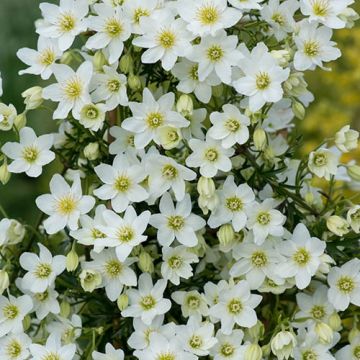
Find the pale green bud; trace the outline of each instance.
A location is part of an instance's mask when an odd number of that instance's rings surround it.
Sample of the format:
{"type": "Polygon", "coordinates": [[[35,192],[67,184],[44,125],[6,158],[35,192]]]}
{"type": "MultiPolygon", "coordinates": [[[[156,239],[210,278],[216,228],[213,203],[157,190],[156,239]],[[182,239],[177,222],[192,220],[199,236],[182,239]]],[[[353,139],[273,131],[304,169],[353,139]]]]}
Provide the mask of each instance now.
{"type": "Polygon", "coordinates": [[[271,55],[277,62],[280,66],[284,67],[288,66],[289,62],[291,58],[289,51],[285,50],[272,50],[270,53],[271,55]]]}
{"type": "Polygon", "coordinates": [[[152,257],[146,252],[144,251],[140,253],[139,257],[138,266],[141,271],[151,273],[154,271],[154,266],[152,257]]]}
{"type": "Polygon", "coordinates": [[[265,329],[263,324],[262,322],[258,320],[256,324],[253,326],[247,329],[246,330],[246,335],[253,341],[257,341],[263,337],[265,329]]]}
{"type": "Polygon", "coordinates": [[[66,259],[66,267],[67,271],[71,272],[76,270],[79,264],[79,258],[75,250],[74,246],[73,246],[70,252],[67,254],[66,259]]]}
{"type": "Polygon", "coordinates": [[[105,56],[101,50],[100,50],[96,52],[93,58],[93,64],[95,71],[102,72],[103,70],[103,66],[108,64],[105,56]]]}
{"type": "Polygon", "coordinates": [[[89,292],[93,292],[101,283],[102,281],[101,274],[93,270],[87,269],[86,269],[81,272],[79,277],[81,285],[85,291],[89,292]]]}
{"type": "Polygon", "coordinates": [[[91,161],[95,160],[99,157],[100,153],[99,148],[99,144],[96,142],[92,142],[94,143],[89,143],[84,149],[84,157],[91,161]]]}
{"type": "Polygon", "coordinates": [[[218,85],[212,88],[212,93],[214,97],[219,97],[223,96],[224,88],[222,84],[221,84],[219,85],[218,85]]]}
{"type": "Polygon", "coordinates": [[[341,319],[337,312],[333,312],[331,316],[329,318],[328,322],[330,327],[335,331],[339,331],[341,329],[342,325],[341,319]]]}
{"type": "Polygon", "coordinates": [[[180,96],[180,97],[176,104],[176,107],[177,111],[185,117],[187,118],[191,116],[193,112],[193,103],[192,98],[188,95],[184,94],[180,96]]]}
{"type": "Polygon", "coordinates": [[[168,150],[172,149],[178,146],[178,145],[182,139],[181,131],[178,128],[169,126],[164,126],[166,127],[162,127],[159,131],[159,138],[161,146],[165,149],[168,150]]]}
{"type": "Polygon", "coordinates": [[[348,339],[350,343],[353,342],[354,339],[360,335],[360,331],[358,329],[356,325],[356,324],[355,322],[355,326],[353,326],[351,330],[350,330],[348,335],[348,339]]]}
{"type": "Polygon", "coordinates": [[[199,206],[205,215],[208,214],[209,210],[212,211],[216,208],[219,203],[219,198],[216,194],[212,195],[214,196],[208,197],[201,195],[198,198],[198,202],[199,206]]]}
{"type": "Polygon", "coordinates": [[[315,200],[314,194],[311,192],[307,192],[304,197],[305,202],[310,205],[312,205],[314,202],[314,198],[315,200]]]}
{"type": "Polygon", "coordinates": [[[63,64],[67,65],[71,64],[72,60],[73,62],[74,57],[71,51],[66,51],[62,56],[60,60],[60,63],[63,64]]]}
{"type": "Polygon", "coordinates": [[[325,344],[329,344],[332,342],[334,333],[330,326],[325,323],[321,322],[317,322],[315,326],[315,331],[318,336],[321,343],[325,344]]]}
{"type": "Polygon", "coordinates": [[[65,300],[63,300],[60,304],[60,315],[65,318],[69,318],[67,317],[69,316],[71,311],[71,307],[69,303],[65,300]]]}
{"type": "Polygon", "coordinates": [[[216,190],[215,184],[212,178],[209,178],[201,176],[198,181],[197,186],[197,190],[200,195],[206,197],[210,198],[211,197],[215,194],[215,190],[216,190]]]}
{"type": "Polygon", "coordinates": [[[305,115],[305,109],[303,105],[301,103],[297,101],[293,101],[292,106],[292,110],[295,115],[298,119],[304,119],[305,115]]]}
{"type": "Polygon", "coordinates": [[[235,234],[233,228],[231,224],[225,224],[220,227],[217,233],[217,236],[220,244],[225,246],[229,244],[234,240],[235,236],[235,234]]]}
{"type": "Polygon", "coordinates": [[[23,326],[23,331],[27,331],[30,328],[31,324],[31,317],[28,315],[26,315],[23,320],[22,322],[23,326]]]}
{"type": "Polygon", "coordinates": [[[126,309],[128,307],[129,301],[128,295],[124,294],[123,294],[119,296],[117,300],[117,305],[120,311],[122,311],[126,309]]]}
{"type": "Polygon", "coordinates": [[[23,98],[25,98],[24,102],[26,106],[26,110],[30,110],[38,108],[43,102],[42,93],[43,89],[39,86],[35,86],[26,90],[21,94],[23,98]]]}
{"type": "Polygon", "coordinates": [[[119,64],[120,71],[125,74],[127,74],[133,71],[133,61],[132,56],[128,53],[121,57],[119,64]]]}
{"type": "Polygon", "coordinates": [[[346,234],[350,231],[350,226],[347,221],[339,216],[335,215],[328,217],[326,224],[327,224],[328,231],[329,230],[333,233],[338,236],[342,236],[346,234]]]}
{"type": "Polygon", "coordinates": [[[132,74],[130,74],[128,78],[128,86],[129,86],[131,90],[136,91],[140,90],[142,88],[142,84],[140,79],[139,76],[132,74]]]}
{"type": "Polygon", "coordinates": [[[356,165],[352,165],[347,167],[347,173],[350,177],[351,179],[355,181],[360,182],[360,166],[356,165]]]}
{"type": "Polygon", "coordinates": [[[11,174],[8,170],[8,167],[6,162],[4,162],[0,167],[0,182],[4,185],[10,180],[11,174]]]}
{"type": "Polygon", "coordinates": [[[265,149],[267,145],[267,136],[265,131],[261,128],[258,128],[254,131],[253,138],[255,148],[259,151],[261,151],[265,149]]]}
{"type": "Polygon", "coordinates": [[[14,120],[14,125],[18,131],[24,127],[26,126],[27,119],[26,117],[26,113],[24,112],[16,116],[16,118],[14,120]]]}
{"type": "Polygon", "coordinates": [[[0,296],[9,286],[9,278],[8,274],[4,269],[0,270],[0,296]]]}
{"type": "Polygon", "coordinates": [[[263,353],[261,348],[257,343],[255,344],[250,344],[246,349],[244,356],[244,360],[261,360],[263,355],[263,353]]]}

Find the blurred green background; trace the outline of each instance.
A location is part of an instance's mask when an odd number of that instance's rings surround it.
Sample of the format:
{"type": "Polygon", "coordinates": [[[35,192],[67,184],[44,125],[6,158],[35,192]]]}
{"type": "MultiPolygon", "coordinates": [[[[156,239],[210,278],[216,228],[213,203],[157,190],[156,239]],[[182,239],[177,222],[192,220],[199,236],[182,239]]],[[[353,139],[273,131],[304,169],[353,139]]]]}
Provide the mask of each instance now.
{"type": "MultiPolygon", "coordinates": [[[[333,64],[328,64],[334,71],[328,72],[320,70],[306,73],[309,84],[309,89],[314,93],[316,100],[312,106],[308,109],[306,118],[298,124],[306,140],[303,153],[307,153],[317,146],[322,139],[330,137],[345,124],[351,124],[353,128],[360,130],[360,23],[355,28],[337,31],[333,40],[337,41],[344,56],[333,64]]],[[[2,46],[0,52],[0,70],[2,74],[4,89],[3,102],[14,104],[20,114],[23,110],[21,94],[25,89],[40,83],[38,77],[30,75],[18,76],[18,71],[25,66],[16,58],[16,51],[22,47],[36,48],[36,37],[34,22],[40,15],[39,6],[40,0],[0,0],[0,42],[2,46]]],[[[55,165],[46,166],[45,175],[35,180],[30,179],[23,175],[14,176],[6,186],[0,186],[0,204],[10,216],[33,222],[39,212],[36,207],[34,201],[37,196],[48,188],[48,182],[55,165]]],[[[49,132],[55,129],[55,124],[47,112],[43,111],[37,111],[29,115],[28,124],[36,129],[37,134],[49,132]]],[[[0,143],[3,143],[9,134],[0,134],[0,143]]],[[[360,2],[356,3],[355,9],[360,12],[360,2]]],[[[351,153],[351,157],[360,158],[359,154],[351,153]]]]}

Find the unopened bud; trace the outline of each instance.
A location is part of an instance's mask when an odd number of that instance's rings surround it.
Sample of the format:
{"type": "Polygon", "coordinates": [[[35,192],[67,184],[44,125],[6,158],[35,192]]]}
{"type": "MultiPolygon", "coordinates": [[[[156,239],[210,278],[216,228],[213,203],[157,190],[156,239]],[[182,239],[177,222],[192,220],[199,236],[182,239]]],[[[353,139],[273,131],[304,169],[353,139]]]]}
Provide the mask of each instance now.
{"type": "Polygon", "coordinates": [[[276,356],[281,359],[287,359],[291,356],[293,356],[294,348],[296,347],[297,343],[296,337],[294,336],[293,332],[287,331],[281,331],[275,335],[271,341],[271,347],[272,353],[276,356]]]}
{"type": "Polygon", "coordinates": [[[27,119],[26,117],[26,113],[24,112],[16,116],[16,118],[14,120],[14,125],[18,131],[24,127],[26,126],[27,119]]]}
{"type": "Polygon", "coordinates": [[[347,173],[350,177],[351,179],[355,181],[360,182],[360,166],[356,165],[352,165],[347,167],[347,173]]]}
{"type": "Polygon", "coordinates": [[[261,360],[263,355],[263,352],[261,348],[258,344],[251,344],[246,348],[244,356],[244,360],[261,360]]]}
{"type": "Polygon", "coordinates": [[[71,272],[76,270],[79,264],[79,258],[75,250],[74,246],[73,246],[70,252],[67,254],[66,259],[66,268],[68,272],[71,272]]]}
{"type": "Polygon", "coordinates": [[[99,148],[99,144],[96,142],[92,142],[94,143],[89,143],[84,149],[84,157],[91,161],[96,160],[99,156],[100,155],[99,148]]]}
{"type": "Polygon", "coordinates": [[[8,172],[8,167],[6,162],[4,162],[0,167],[0,181],[4,186],[10,179],[11,175],[9,171],[8,172]]]}
{"type": "Polygon", "coordinates": [[[43,102],[42,93],[43,89],[39,86],[35,86],[26,90],[21,94],[23,98],[25,98],[24,102],[26,106],[26,110],[30,110],[38,108],[43,102]]]}
{"type": "Polygon", "coordinates": [[[144,272],[152,273],[154,270],[154,266],[152,257],[146,252],[144,251],[140,253],[139,258],[138,265],[140,270],[144,272]]]}
{"type": "Polygon", "coordinates": [[[340,330],[342,326],[341,323],[341,319],[337,312],[333,312],[331,316],[330,316],[328,321],[329,325],[334,331],[338,331],[340,330]]]}
{"type": "Polygon", "coordinates": [[[125,74],[132,72],[133,68],[133,61],[132,56],[128,53],[121,57],[119,64],[120,71],[125,74]]]}
{"type": "Polygon", "coordinates": [[[23,331],[27,331],[30,328],[31,324],[31,317],[28,315],[26,315],[23,320],[22,322],[23,326],[23,331]]]}
{"type": "Polygon", "coordinates": [[[84,290],[88,292],[92,292],[101,284],[102,280],[100,273],[97,272],[89,269],[86,269],[81,272],[80,277],[81,286],[82,286],[84,290]]]}
{"type": "Polygon", "coordinates": [[[342,236],[346,234],[350,231],[349,228],[350,227],[347,221],[339,216],[335,215],[328,217],[326,224],[327,224],[327,228],[333,233],[338,236],[342,236]]]}
{"type": "Polygon", "coordinates": [[[100,72],[104,71],[103,70],[103,66],[106,65],[107,65],[107,60],[102,51],[100,50],[96,52],[93,58],[93,64],[95,71],[100,72]]]}
{"type": "Polygon", "coordinates": [[[330,326],[325,323],[321,322],[318,322],[315,326],[315,331],[318,336],[321,343],[325,344],[329,344],[331,343],[333,339],[334,333],[330,326]]]}
{"type": "Polygon", "coordinates": [[[212,178],[209,178],[201,176],[198,181],[197,186],[197,190],[200,195],[208,198],[212,197],[215,193],[216,187],[215,189],[215,184],[212,178]]]}
{"type": "Polygon", "coordinates": [[[69,65],[72,62],[74,57],[71,51],[68,51],[64,53],[61,58],[60,61],[61,64],[69,65]]]}
{"type": "Polygon", "coordinates": [[[117,300],[117,305],[120,311],[121,311],[125,310],[128,306],[129,302],[128,296],[125,294],[123,294],[119,296],[117,300]]]}
{"type": "Polygon", "coordinates": [[[356,322],[355,323],[355,324],[349,332],[348,337],[349,342],[352,343],[354,339],[358,337],[360,334],[360,332],[357,327],[356,322]]]}
{"type": "Polygon", "coordinates": [[[8,273],[4,270],[0,270],[0,296],[9,286],[9,278],[8,273]]]}
{"type": "Polygon", "coordinates": [[[217,236],[221,245],[225,246],[229,244],[234,240],[235,236],[235,234],[233,228],[231,224],[225,224],[220,227],[217,233],[217,236]]]}
{"type": "Polygon", "coordinates": [[[248,337],[250,337],[252,341],[257,341],[261,339],[262,339],[265,330],[264,325],[261,321],[257,321],[257,323],[253,326],[245,330],[248,337]]]}
{"type": "Polygon", "coordinates": [[[253,138],[255,148],[259,151],[261,151],[265,149],[267,145],[267,136],[265,131],[261,128],[258,128],[254,131],[253,138]]]}
{"type": "Polygon", "coordinates": [[[69,316],[71,311],[71,307],[69,303],[65,300],[63,300],[60,304],[60,315],[65,318],[69,318],[67,317],[69,316]]]}
{"type": "Polygon", "coordinates": [[[193,103],[192,98],[188,95],[184,94],[180,96],[180,97],[176,104],[176,107],[177,111],[185,117],[187,118],[191,116],[193,112],[193,103]]]}
{"type": "Polygon", "coordinates": [[[294,101],[292,104],[292,110],[295,115],[298,119],[304,119],[305,115],[305,109],[303,105],[299,102],[298,101],[294,101]]]}
{"type": "Polygon", "coordinates": [[[140,78],[136,75],[132,74],[128,76],[128,85],[131,90],[135,91],[140,90],[142,86],[140,78]]]}

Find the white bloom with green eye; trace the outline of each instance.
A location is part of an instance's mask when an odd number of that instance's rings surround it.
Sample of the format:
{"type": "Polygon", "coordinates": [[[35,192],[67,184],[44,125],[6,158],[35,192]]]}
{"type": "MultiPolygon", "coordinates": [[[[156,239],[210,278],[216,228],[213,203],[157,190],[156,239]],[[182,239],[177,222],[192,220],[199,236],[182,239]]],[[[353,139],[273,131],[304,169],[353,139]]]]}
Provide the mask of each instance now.
{"type": "Polygon", "coordinates": [[[173,111],[175,96],[173,93],[168,93],[162,96],[156,101],[153,95],[149,89],[145,88],[143,92],[143,99],[142,103],[133,102],[129,102],[129,106],[132,112],[133,116],[124,120],[121,125],[122,128],[126,130],[134,133],[134,144],[137,149],[143,149],[152,141],[159,145],[160,144],[159,131],[163,126],[172,126],[177,128],[181,128],[189,126],[189,122],[185,118],[175,111],[173,111]]]}
{"type": "Polygon", "coordinates": [[[158,0],[149,0],[145,1],[141,0],[132,0],[130,1],[125,1],[123,5],[124,13],[130,21],[132,28],[132,33],[137,34],[142,34],[140,23],[142,18],[151,16],[156,9],[158,5],[158,0]]]}
{"type": "Polygon", "coordinates": [[[264,0],[228,0],[229,3],[236,8],[242,10],[258,9],[258,10],[262,8],[262,4],[258,4],[264,0]]]}
{"type": "Polygon", "coordinates": [[[104,249],[101,253],[91,252],[92,261],[83,263],[83,267],[97,271],[102,274],[102,284],[105,288],[107,297],[112,301],[116,301],[122,292],[124,286],[132,287],[137,285],[137,280],[135,272],[129,267],[136,262],[136,258],[128,258],[123,261],[119,260],[114,249],[104,249]]]}
{"type": "Polygon", "coordinates": [[[211,178],[217,175],[218,171],[227,172],[231,170],[232,164],[230,158],[234,153],[236,151],[232,148],[228,149],[224,149],[221,144],[221,141],[210,138],[208,135],[204,141],[193,138],[189,141],[189,145],[193,153],[188,156],[186,160],[186,165],[195,168],[199,167],[200,174],[205,177],[211,178]]]}
{"type": "Polygon", "coordinates": [[[149,222],[154,227],[158,229],[157,236],[159,243],[163,246],[170,246],[175,239],[180,243],[188,247],[195,247],[198,243],[198,239],[195,232],[201,229],[206,225],[206,221],[199,216],[192,213],[192,205],[190,195],[186,194],[183,200],[177,203],[175,207],[170,194],[167,191],[162,197],[159,204],[160,213],[152,215],[149,222]]]}
{"type": "Polygon", "coordinates": [[[33,129],[28,127],[25,127],[20,130],[19,135],[20,139],[19,143],[15,142],[9,142],[4,145],[1,150],[9,158],[14,160],[8,167],[9,172],[16,173],[20,173],[24,172],[31,177],[37,177],[41,175],[43,166],[52,162],[55,158],[55,154],[50,149],[53,145],[54,138],[53,134],[48,134],[37,137],[33,129]]]}
{"type": "Polygon", "coordinates": [[[50,251],[45,246],[38,242],[38,246],[40,250],[39,255],[29,252],[23,253],[20,257],[20,264],[23,269],[27,270],[27,272],[24,276],[21,284],[23,288],[31,290],[34,293],[44,292],[47,288],[53,285],[57,276],[61,274],[65,269],[66,258],[62,255],[57,255],[53,257],[50,251]]]}
{"type": "Polygon", "coordinates": [[[252,189],[247,184],[235,185],[234,176],[230,175],[225,180],[221,189],[217,191],[220,202],[213,212],[208,220],[208,223],[211,228],[216,228],[224,224],[231,223],[235,231],[238,232],[246,227],[247,217],[246,210],[253,205],[255,199],[255,195],[252,189]]]}
{"type": "Polygon", "coordinates": [[[194,93],[198,100],[204,103],[208,103],[210,101],[212,94],[212,87],[218,85],[222,82],[214,72],[210,73],[204,80],[200,81],[199,79],[198,70],[199,66],[198,63],[190,61],[184,58],[183,58],[178,62],[176,63],[172,70],[172,74],[179,79],[179,84],[177,85],[177,89],[182,92],[186,94],[194,93]]]}
{"type": "Polygon", "coordinates": [[[124,360],[124,354],[123,350],[119,349],[115,349],[113,345],[111,343],[107,343],[105,347],[105,353],[101,353],[97,351],[93,351],[92,354],[92,359],[95,360],[124,360]]]}
{"type": "Polygon", "coordinates": [[[279,244],[279,252],[286,257],[286,261],[283,263],[278,265],[278,276],[285,276],[288,278],[295,277],[295,281],[297,288],[302,289],[306,288],[310,283],[312,278],[316,273],[321,265],[321,256],[323,255],[326,248],[326,243],[315,237],[311,237],[310,233],[304,224],[300,223],[295,228],[291,239],[283,242],[279,244]]]}
{"type": "Polygon", "coordinates": [[[250,52],[244,49],[244,53],[245,57],[239,61],[239,66],[245,75],[232,83],[237,92],[248,97],[249,97],[249,107],[250,111],[255,112],[259,110],[267,103],[275,103],[281,100],[284,92],[282,88],[282,83],[288,79],[290,72],[288,68],[284,69],[278,65],[276,60],[273,58],[265,44],[261,42],[250,52]],[[261,58],[262,62],[258,62],[259,58],[261,58]]]}
{"type": "Polygon", "coordinates": [[[94,190],[94,195],[103,200],[111,200],[112,207],[115,211],[120,213],[126,210],[129,204],[141,202],[148,198],[148,192],[139,184],[146,178],[146,174],[140,163],[133,161],[127,156],[119,153],[115,158],[112,166],[108,164],[103,163],[95,167],[95,172],[104,184],[98,188],[94,190]]]}
{"type": "Polygon", "coordinates": [[[184,57],[191,52],[192,47],[190,42],[193,40],[194,36],[186,30],[186,24],[181,18],[174,19],[174,16],[170,10],[166,9],[161,9],[148,17],[144,17],[141,19],[140,26],[141,36],[137,37],[133,40],[133,45],[148,49],[142,54],[141,59],[142,63],[147,64],[152,64],[160,61],[163,68],[167,71],[171,70],[179,57],[184,57]]]}
{"type": "Polygon", "coordinates": [[[181,278],[185,279],[189,279],[193,274],[193,270],[191,264],[199,261],[197,255],[192,252],[185,246],[178,246],[173,248],[164,246],[162,249],[163,257],[163,261],[161,265],[161,273],[164,279],[168,280],[175,285],[179,285],[181,278]]]}
{"type": "Polygon", "coordinates": [[[91,104],[88,104],[84,105],[80,112],[79,120],[80,124],[81,124],[86,128],[93,131],[97,131],[102,128],[105,120],[105,117],[107,109],[106,105],[101,103],[95,104],[89,103],[91,104]]]}
{"type": "Polygon", "coordinates": [[[242,280],[230,287],[219,294],[218,303],[212,306],[209,311],[209,314],[215,318],[220,319],[221,325],[221,331],[226,335],[230,335],[232,332],[235,325],[236,324],[240,326],[249,328],[255,325],[257,321],[257,316],[254,310],[259,304],[263,298],[260,295],[250,294],[250,287],[247,281],[242,280]]]}
{"type": "Polygon", "coordinates": [[[81,183],[79,175],[76,176],[71,187],[60,174],[55,174],[50,181],[50,188],[51,194],[40,195],[36,200],[36,204],[39,209],[50,217],[44,221],[45,230],[49,234],[54,234],[63,229],[67,226],[71,230],[77,230],[79,226],[78,223],[80,216],[88,213],[94,206],[95,200],[92,196],[82,195],[81,183]]]}
{"type": "Polygon", "coordinates": [[[201,294],[196,290],[191,290],[189,291],[176,291],[172,293],[171,297],[177,304],[181,306],[182,315],[186,318],[192,316],[194,316],[200,319],[204,316],[208,316],[209,310],[207,303],[207,300],[204,295],[205,294],[201,294]]]}
{"type": "Polygon", "coordinates": [[[0,338],[7,334],[12,333],[19,333],[23,331],[23,321],[26,315],[30,313],[33,307],[33,303],[30,296],[26,295],[21,296],[17,298],[9,294],[8,298],[0,295],[0,338]]]}
{"type": "Polygon", "coordinates": [[[150,216],[150,211],[145,211],[138,215],[132,206],[128,206],[123,216],[122,217],[110,210],[106,210],[103,212],[103,216],[106,226],[98,225],[97,229],[101,231],[106,236],[97,240],[100,246],[115,247],[116,255],[120,261],[124,261],[130,254],[133,248],[146,240],[147,236],[143,235],[148,225],[150,216]]]}
{"type": "Polygon", "coordinates": [[[304,21],[301,24],[299,33],[294,38],[297,50],[294,56],[294,65],[295,69],[300,71],[313,70],[318,66],[324,69],[323,63],[335,60],[341,56],[340,50],[335,47],[336,43],[331,40],[332,34],[332,30],[324,26],[318,27],[317,23],[312,24],[304,21]]]}
{"type": "Polygon", "coordinates": [[[31,344],[29,348],[32,356],[32,360],[73,360],[75,355],[76,349],[76,345],[72,344],[62,345],[60,337],[56,334],[50,334],[46,341],[46,345],[31,344]]]}
{"type": "Polygon", "coordinates": [[[338,171],[338,166],[339,160],[337,156],[332,151],[325,148],[321,148],[317,150],[310,153],[308,162],[308,166],[311,172],[320,178],[324,177],[325,179],[329,181],[331,177],[336,175],[338,171]]]}
{"type": "Polygon", "coordinates": [[[282,215],[280,211],[274,209],[277,205],[276,201],[272,198],[264,200],[261,204],[256,202],[250,207],[246,209],[248,218],[247,224],[247,228],[253,231],[255,244],[260,245],[264,242],[269,235],[278,236],[282,236],[284,232],[284,228],[283,226],[286,220],[286,216],[282,215]]]}
{"type": "Polygon", "coordinates": [[[149,273],[142,273],[138,280],[138,285],[137,289],[131,289],[126,292],[129,297],[129,307],[122,311],[121,315],[124,317],[140,318],[146,325],[150,325],[155,317],[167,313],[171,307],[171,301],[162,297],[167,284],[167,281],[163,279],[158,280],[154,285],[149,273]]]}
{"type": "Polygon", "coordinates": [[[4,337],[0,340],[0,358],[3,360],[23,360],[28,359],[29,355],[29,347],[32,342],[29,336],[21,332],[16,334],[9,334],[4,337]]]}
{"type": "Polygon", "coordinates": [[[339,311],[343,311],[348,308],[350,303],[360,307],[360,259],[355,258],[345,263],[345,264],[340,267],[333,267],[330,271],[327,278],[330,288],[328,292],[328,298],[329,302],[333,305],[335,309],[339,311]]]}
{"type": "Polygon", "coordinates": [[[234,329],[230,335],[226,335],[219,329],[216,334],[217,344],[211,349],[210,353],[214,358],[214,360],[236,360],[243,357],[246,349],[245,345],[241,345],[244,335],[243,331],[239,329],[234,329]]]}
{"type": "Polygon", "coordinates": [[[236,144],[244,144],[248,141],[249,137],[249,132],[248,127],[250,124],[250,120],[247,116],[243,115],[237,107],[231,104],[227,104],[223,106],[223,112],[213,112],[210,116],[210,120],[213,125],[208,131],[209,136],[217,140],[221,140],[222,146],[227,149],[231,147],[236,144]]]}
{"type": "Polygon", "coordinates": [[[342,359],[356,360],[360,359],[360,335],[358,335],[351,339],[350,340],[350,344],[346,345],[336,352],[335,356],[336,360],[344,360],[342,359]]]}
{"type": "Polygon", "coordinates": [[[202,38],[200,44],[194,46],[192,51],[186,57],[190,60],[198,64],[198,68],[197,72],[199,81],[204,81],[214,72],[222,82],[226,84],[230,84],[232,79],[232,68],[237,65],[243,56],[237,49],[238,37],[234,35],[227,36],[225,30],[219,30],[215,36],[207,36],[202,38]]]}
{"type": "Polygon", "coordinates": [[[43,89],[43,98],[59,103],[57,108],[53,114],[53,119],[66,119],[71,110],[74,118],[79,119],[82,108],[87,104],[91,103],[89,92],[89,85],[93,71],[93,66],[91,62],[85,60],[79,67],[76,72],[72,68],[67,65],[61,64],[53,64],[52,69],[55,77],[58,83],[50,85],[43,89]]]}
{"type": "Polygon", "coordinates": [[[228,28],[234,26],[239,21],[243,14],[239,10],[227,6],[227,0],[200,0],[195,2],[191,0],[178,0],[175,6],[181,18],[187,22],[187,29],[195,35],[203,37],[205,35],[215,36],[219,30],[228,28]]]}

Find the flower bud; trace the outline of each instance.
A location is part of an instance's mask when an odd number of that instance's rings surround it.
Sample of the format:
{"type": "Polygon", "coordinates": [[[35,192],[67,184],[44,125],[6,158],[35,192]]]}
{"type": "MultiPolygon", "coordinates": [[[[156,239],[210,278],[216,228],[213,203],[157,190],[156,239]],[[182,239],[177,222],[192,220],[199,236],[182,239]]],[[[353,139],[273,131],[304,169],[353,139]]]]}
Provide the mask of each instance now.
{"type": "Polygon", "coordinates": [[[117,300],[117,305],[120,311],[121,311],[125,310],[128,306],[129,302],[128,296],[125,294],[123,294],[119,296],[117,300]]]}
{"type": "Polygon", "coordinates": [[[220,227],[217,233],[217,235],[220,244],[225,246],[229,244],[234,240],[235,236],[235,234],[233,228],[231,224],[225,224],[220,227]]]}
{"type": "Polygon", "coordinates": [[[198,181],[197,186],[197,190],[200,195],[208,198],[212,197],[215,193],[216,187],[215,189],[215,184],[212,178],[209,178],[201,176],[198,181]]]}
{"type": "Polygon", "coordinates": [[[270,53],[272,57],[276,60],[279,65],[280,66],[284,67],[288,66],[289,62],[291,58],[289,51],[285,50],[272,50],[270,53]]]}
{"type": "Polygon", "coordinates": [[[35,86],[26,90],[21,94],[23,98],[25,98],[24,102],[26,106],[26,110],[32,110],[38,108],[43,102],[42,93],[43,89],[39,86],[35,86]]]}
{"type": "Polygon", "coordinates": [[[180,96],[180,97],[176,104],[176,107],[177,111],[185,117],[187,118],[191,116],[193,112],[193,103],[192,98],[188,95],[184,94],[180,96]]]}
{"type": "Polygon", "coordinates": [[[18,131],[22,129],[22,128],[26,126],[27,119],[26,114],[25,112],[22,113],[17,115],[15,119],[14,120],[14,125],[18,131]]]}
{"type": "Polygon", "coordinates": [[[289,359],[290,356],[293,356],[293,352],[295,347],[297,343],[296,339],[293,333],[289,331],[280,331],[271,341],[271,347],[272,353],[280,359],[289,359]]]}
{"type": "Polygon", "coordinates": [[[305,115],[305,109],[303,105],[299,102],[298,101],[294,101],[292,104],[292,110],[295,115],[298,119],[304,119],[305,115]]]}
{"type": "Polygon", "coordinates": [[[304,198],[305,202],[309,205],[312,205],[314,202],[314,198],[315,198],[313,193],[309,191],[305,194],[304,198]]]}
{"type": "Polygon", "coordinates": [[[356,165],[352,165],[347,167],[347,173],[351,179],[355,181],[360,182],[360,166],[356,165]]]}
{"type": "Polygon", "coordinates": [[[26,229],[25,228],[19,221],[12,219],[11,224],[8,230],[8,242],[10,245],[14,245],[20,243],[23,239],[26,233],[26,229]]]}
{"type": "Polygon", "coordinates": [[[66,268],[68,272],[71,272],[76,270],[79,264],[79,258],[75,250],[75,246],[73,244],[71,251],[67,254],[66,259],[66,268]]]}
{"type": "Polygon", "coordinates": [[[360,234],[360,205],[355,205],[348,210],[347,215],[347,221],[351,227],[354,232],[358,234],[359,232],[360,234]]]}
{"type": "Polygon", "coordinates": [[[154,266],[152,257],[147,252],[143,251],[144,252],[141,252],[139,256],[138,267],[139,267],[141,271],[151,273],[154,271],[154,266]]]}
{"type": "Polygon", "coordinates": [[[246,348],[244,356],[244,360],[260,360],[262,359],[263,353],[261,348],[257,343],[255,344],[251,344],[246,348]]]}
{"type": "Polygon", "coordinates": [[[182,138],[181,132],[179,128],[169,126],[165,126],[160,129],[159,132],[160,143],[164,149],[169,150],[174,148],[177,147],[180,142],[182,138]]]}
{"type": "Polygon", "coordinates": [[[0,167],[0,182],[4,185],[10,180],[11,174],[8,170],[8,167],[6,162],[4,162],[0,167]]]}
{"type": "Polygon", "coordinates": [[[327,219],[327,228],[333,233],[338,236],[342,236],[346,234],[350,231],[349,229],[349,225],[347,221],[339,216],[335,215],[331,216],[327,219]]]}
{"type": "Polygon", "coordinates": [[[315,326],[315,331],[318,336],[321,343],[325,344],[329,344],[332,342],[334,333],[330,326],[325,323],[321,322],[317,322],[315,326]]]}
{"type": "Polygon", "coordinates": [[[95,71],[100,72],[104,71],[103,70],[103,66],[106,65],[107,65],[107,60],[102,51],[100,50],[96,52],[93,58],[93,64],[95,71]]]}
{"type": "Polygon", "coordinates": [[[62,56],[60,60],[60,63],[63,64],[68,65],[73,61],[74,57],[71,50],[67,51],[62,55],[62,56]]]}
{"type": "Polygon", "coordinates": [[[335,134],[335,143],[338,149],[343,152],[345,153],[357,148],[358,144],[359,132],[355,130],[350,129],[349,125],[345,126],[335,134]]]}
{"type": "Polygon", "coordinates": [[[333,312],[330,316],[328,322],[329,326],[335,331],[339,331],[340,330],[342,326],[341,319],[337,312],[333,312]]]}
{"type": "Polygon", "coordinates": [[[345,22],[347,22],[346,23],[345,27],[349,29],[353,27],[355,23],[359,18],[359,15],[354,9],[346,7],[343,11],[339,16],[339,18],[345,22]]]}
{"type": "Polygon", "coordinates": [[[264,150],[267,145],[267,136],[265,131],[261,128],[257,128],[254,132],[253,137],[254,145],[257,150],[260,151],[264,150]]]}
{"type": "Polygon", "coordinates": [[[96,142],[92,142],[94,143],[89,143],[84,149],[84,157],[91,161],[95,160],[99,157],[100,153],[99,148],[99,144],[96,142]]]}
{"type": "Polygon", "coordinates": [[[360,331],[358,329],[356,325],[356,324],[355,322],[355,326],[353,326],[351,330],[350,330],[348,335],[348,339],[350,343],[356,338],[360,335],[360,331]]]}
{"type": "Polygon", "coordinates": [[[69,316],[71,311],[71,307],[69,303],[65,300],[63,300],[60,304],[60,315],[65,318],[69,318],[67,317],[69,316]]]}
{"type": "Polygon", "coordinates": [[[101,284],[102,280],[100,273],[97,272],[89,269],[84,269],[80,274],[80,279],[81,285],[85,291],[90,292],[92,292],[101,284]]]}
{"type": "Polygon", "coordinates": [[[215,194],[211,197],[206,197],[202,195],[199,196],[198,201],[199,206],[203,212],[204,215],[207,215],[210,209],[210,211],[212,211],[216,208],[219,203],[219,197],[215,194]]]}
{"type": "Polygon", "coordinates": [[[250,328],[246,329],[246,335],[253,341],[257,341],[263,337],[264,333],[265,330],[264,325],[262,322],[258,320],[256,324],[250,328]]]}
{"type": "Polygon", "coordinates": [[[9,286],[9,278],[8,274],[4,269],[0,270],[0,296],[9,286]]]}
{"type": "Polygon", "coordinates": [[[23,326],[23,331],[27,331],[30,328],[31,324],[31,317],[28,315],[26,315],[23,320],[22,322],[23,326]]]}
{"type": "Polygon", "coordinates": [[[131,90],[136,91],[141,89],[142,85],[140,78],[136,75],[132,74],[130,74],[128,78],[128,85],[131,90]]]}
{"type": "Polygon", "coordinates": [[[122,73],[127,74],[133,71],[133,61],[132,56],[128,53],[121,57],[119,64],[119,68],[122,73]]]}

